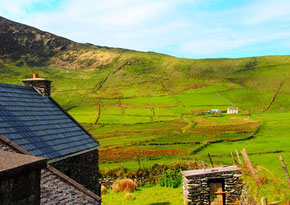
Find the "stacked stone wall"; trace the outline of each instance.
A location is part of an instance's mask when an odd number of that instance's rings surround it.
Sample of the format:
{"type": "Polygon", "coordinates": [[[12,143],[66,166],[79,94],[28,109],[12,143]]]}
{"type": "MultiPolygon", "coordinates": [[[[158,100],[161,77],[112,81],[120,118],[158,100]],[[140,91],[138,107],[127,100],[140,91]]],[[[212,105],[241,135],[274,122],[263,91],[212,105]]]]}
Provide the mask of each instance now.
{"type": "Polygon", "coordinates": [[[194,205],[210,205],[210,190],[209,183],[215,181],[213,180],[219,181],[217,180],[223,181],[224,187],[224,192],[225,204],[233,204],[239,201],[242,193],[243,185],[241,175],[241,171],[236,171],[213,173],[200,175],[188,176],[187,177],[183,176],[183,188],[184,198],[185,204],[194,205]]]}

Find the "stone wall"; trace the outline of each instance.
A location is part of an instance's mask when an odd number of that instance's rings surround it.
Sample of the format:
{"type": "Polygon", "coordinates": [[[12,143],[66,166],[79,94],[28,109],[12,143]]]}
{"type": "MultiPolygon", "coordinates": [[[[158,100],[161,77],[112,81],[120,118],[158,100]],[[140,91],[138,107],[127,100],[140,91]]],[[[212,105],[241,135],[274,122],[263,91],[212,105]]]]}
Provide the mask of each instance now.
{"type": "Polygon", "coordinates": [[[0,203],[2,205],[6,205],[10,204],[17,205],[27,204],[36,205],[40,204],[40,169],[28,172],[23,173],[20,175],[15,176],[7,178],[3,179],[5,180],[0,180],[0,194],[1,192],[0,203]]]}
{"type": "Polygon", "coordinates": [[[98,151],[97,149],[92,151],[75,156],[60,160],[56,162],[50,164],[50,165],[76,181],[99,196],[100,196],[100,185],[98,179],[98,174],[99,170],[98,163],[98,151]]]}
{"type": "Polygon", "coordinates": [[[241,170],[237,170],[235,171],[223,172],[206,174],[189,176],[183,176],[183,186],[184,198],[185,204],[196,205],[196,204],[201,205],[206,205],[210,204],[210,190],[209,183],[214,181],[214,180],[218,181],[219,180],[223,182],[225,204],[233,204],[239,200],[241,196],[243,187],[241,176],[241,170]]]}

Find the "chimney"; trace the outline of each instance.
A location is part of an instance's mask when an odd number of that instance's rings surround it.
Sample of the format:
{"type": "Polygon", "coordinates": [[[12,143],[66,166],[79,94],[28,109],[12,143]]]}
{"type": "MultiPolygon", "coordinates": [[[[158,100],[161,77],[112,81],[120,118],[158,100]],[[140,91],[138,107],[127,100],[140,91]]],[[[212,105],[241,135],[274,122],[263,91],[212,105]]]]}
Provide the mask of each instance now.
{"type": "Polygon", "coordinates": [[[51,92],[51,83],[52,81],[47,80],[43,78],[39,78],[39,75],[37,74],[33,74],[33,78],[29,79],[23,79],[22,81],[25,86],[33,87],[35,88],[42,93],[43,96],[50,96],[51,92]]]}

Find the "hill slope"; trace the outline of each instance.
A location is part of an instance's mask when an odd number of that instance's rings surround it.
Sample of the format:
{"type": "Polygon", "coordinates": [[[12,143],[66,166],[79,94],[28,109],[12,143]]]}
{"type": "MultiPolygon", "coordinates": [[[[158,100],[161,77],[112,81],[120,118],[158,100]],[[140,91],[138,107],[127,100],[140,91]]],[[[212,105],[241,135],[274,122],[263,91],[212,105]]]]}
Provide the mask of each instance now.
{"type": "Polygon", "coordinates": [[[43,77],[53,81],[52,96],[80,122],[84,124],[99,140],[101,144],[101,168],[116,167],[123,165],[130,168],[137,168],[138,164],[135,160],[136,154],[142,155],[142,166],[148,166],[154,163],[170,163],[177,160],[189,160],[198,159],[207,161],[207,152],[214,153],[213,159],[225,163],[230,163],[231,159],[226,153],[246,146],[254,156],[254,162],[270,166],[269,161],[276,159],[277,153],[283,153],[286,159],[290,159],[289,150],[289,138],[287,134],[289,120],[290,68],[290,56],[272,56],[232,59],[182,59],[156,53],[136,51],[75,43],[71,41],[0,17],[0,78],[3,83],[21,84],[20,80],[24,78],[30,78],[33,73],[38,73],[43,77]],[[232,116],[224,114],[219,116],[205,115],[199,115],[201,111],[216,108],[224,111],[230,106],[238,106],[241,114],[232,116]]]}

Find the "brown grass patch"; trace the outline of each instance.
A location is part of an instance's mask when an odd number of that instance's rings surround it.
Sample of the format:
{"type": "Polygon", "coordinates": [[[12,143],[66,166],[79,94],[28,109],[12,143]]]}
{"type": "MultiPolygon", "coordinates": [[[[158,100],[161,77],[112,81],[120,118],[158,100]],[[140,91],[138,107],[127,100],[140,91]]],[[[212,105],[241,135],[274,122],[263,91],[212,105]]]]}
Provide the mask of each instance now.
{"type": "Polygon", "coordinates": [[[133,180],[128,178],[123,178],[125,179],[116,180],[113,185],[112,188],[113,191],[116,192],[132,192],[136,190],[137,186],[137,185],[133,180]]]}
{"type": "Polygon", "coordinates": [[[105,194],[106,192],[107,194],[107,190],[106,187],[102,185],[101,188],[101,195],[105,194]]]}
{"type": "Polygon", "coordinates": [[[140,150],[122,149],[112,149],[100,150],[100,162],[103,163],[110,161],[117,162],[133,160],[136,160],[136,156],[141,154],[142,158],[144,158],[148,157],[165,156],[185,155],[189,153],[189,149],[179,148],[177,149],[144,149],[140,150]]]}

